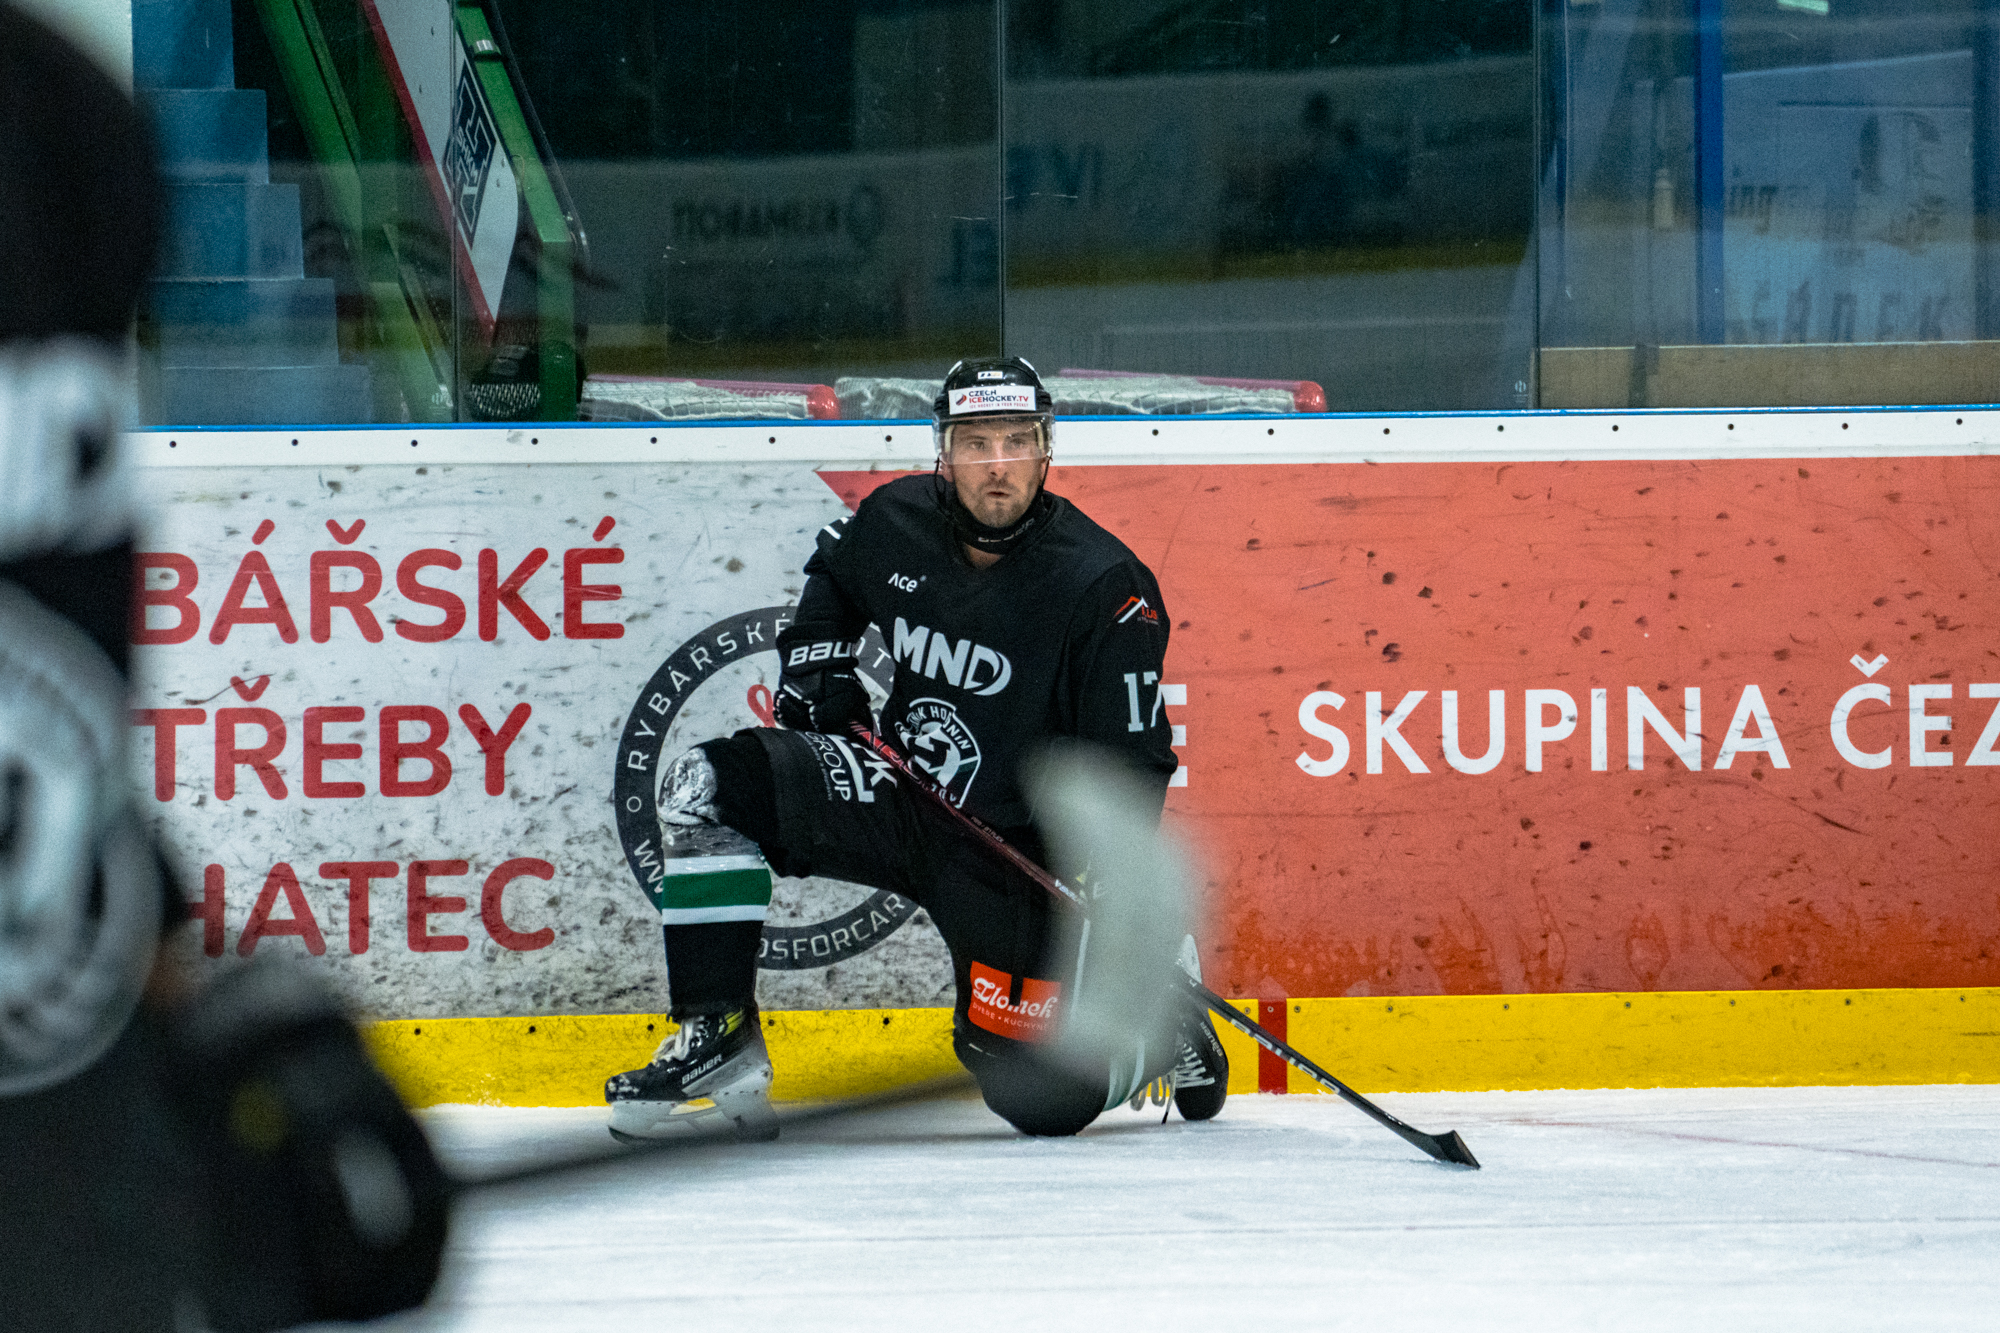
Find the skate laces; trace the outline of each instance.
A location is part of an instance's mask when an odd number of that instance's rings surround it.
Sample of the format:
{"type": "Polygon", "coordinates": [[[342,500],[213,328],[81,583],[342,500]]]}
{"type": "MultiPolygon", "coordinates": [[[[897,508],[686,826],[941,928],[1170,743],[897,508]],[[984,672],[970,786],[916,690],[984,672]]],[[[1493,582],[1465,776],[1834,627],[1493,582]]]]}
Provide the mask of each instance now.
{"type": "Polygon", "coordinates": [[[1214,1082],[1214,1075],[1192,1042],[1183,1038],[1178,1061],[1169,1077],[1176,1087],[1208,1086],[1214,1082]]]}
{"type": "MultiPolygon", "coordinates": [[[[1184,1034],[1180,1040],[1178,1057],[1174,1066],[1165,1074],[1138,1089],[1126,1103],[1132,1111],[1142,1110],[1149,1099],[1156,1106],[1166,1106],[1179,1088],[1209,1086],[1215,1082],[1215,1074],[1199,1052],[1194,1041],[1184,1034]]],[[[1196,983],[1202,980],[1197,943],[1193,934],[1184,937],[1175,962],[1196,983]]],[[[1205,1011],[1195,1009],[1191,1021],[1198,1024],[1205,1019],[1205,1011]]]]}
{"type": "Polygon", "coordinates": [[[1163,1107],[1170,1101],[1176,1086],[1177,1071],[1157,1078],[1139,1088],[1127,1102],[1129,1109],[1136,1111],[1142,1110],[1149,1099],[1153,1105],[1163,1107]]]}
{"type": "MultiPolygon", "coordinates": [[[[1196,1040],[1184,1034],[1181,1040],[1179,1058],[1169,1077],[1175,1087],[1189,1087],[1208,1086],[1215,1081],[1214,1072],[1198,1050],[1196,1040]]],[[[1185,935],[1177,960],[1179,968],[1198,984],[1202,979],[1197,943],[1193,934],[1185,935]]],[[[1206,1021],[1206,1010],[1194,1009],[1190,1025],[1198,1025],[1206,1021]]]]}
{"type": "Polygon", "coordinates": [[[680,1024],[675,1032],[669,1034],[660,1042],[651,1060],[651,1064],[659,1064],[684,1058],[701,1040],[701,1030],[708,1021],[708,1015],[695,1015],[680,1024]]]}

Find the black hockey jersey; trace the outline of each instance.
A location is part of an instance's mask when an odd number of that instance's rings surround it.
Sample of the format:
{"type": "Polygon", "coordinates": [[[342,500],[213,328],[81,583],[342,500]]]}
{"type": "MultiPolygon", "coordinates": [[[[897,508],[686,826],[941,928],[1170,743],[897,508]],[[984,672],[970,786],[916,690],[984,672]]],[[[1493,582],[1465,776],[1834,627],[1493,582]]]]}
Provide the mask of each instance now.
{"type": "Polygon", "coordinates": [[[893,669],[893,685],[880,717],[880,732],[941,784],[959,806],[992,825],[1018,828],[1031,820],[1018,780],[1018,765],[1051,737],[1080,738],[1114,751],[1164,791],[1177,766],[1162,698],[1162,672],[1170,625],[1154,576],[1123,543],[1059,496],[1037,534],[984,570],[965,558],[939,499],[939,479],[926,475],[901,478],[874,491],[855,512],[821,530],[796,619],[778,638],[783,663],[798,645],[854,643],[872,621],[884,641],[876,660],[859,664],[871,675],[893,669]]]}

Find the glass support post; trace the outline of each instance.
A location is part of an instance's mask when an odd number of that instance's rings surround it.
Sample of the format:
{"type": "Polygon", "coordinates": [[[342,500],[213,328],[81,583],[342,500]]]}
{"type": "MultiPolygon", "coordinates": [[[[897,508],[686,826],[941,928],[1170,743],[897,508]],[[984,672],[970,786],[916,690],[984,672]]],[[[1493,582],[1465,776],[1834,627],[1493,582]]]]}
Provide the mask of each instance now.
{"type": "Polygon", "coordinates": [[[2000,255],[1995,252],[2000,243],[2000,0],[1981,0],[1973,28],[1974,82],[1972,116],[1972,190],[1975,279],[1974,337],[1984,340],[2000,338],[2000,255]]]}
{"type": "Polygon", "coordinates": [[[1695,188],[1698,231],[1696,263],[1697,277],[1696,342],[1717,345],[1725,341],[1724,294],[1724,231],[1726,183],[1724,153],[1723,0],[1694,0],[1695,34],[1695,188]]]}

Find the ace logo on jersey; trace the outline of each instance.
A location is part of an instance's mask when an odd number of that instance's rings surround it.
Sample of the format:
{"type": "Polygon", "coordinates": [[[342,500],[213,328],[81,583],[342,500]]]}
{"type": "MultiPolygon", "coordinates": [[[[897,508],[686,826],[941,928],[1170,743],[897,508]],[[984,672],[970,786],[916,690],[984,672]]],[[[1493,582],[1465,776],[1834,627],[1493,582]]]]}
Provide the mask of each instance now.
{"type": "Polygon", "coordinates": [[[915,765],[934,780],[954,805],[962,807],[980,765],[981,753],[978,742],[953,705],[940,699],[926,698],[914,700],[895,725],[900,745],[915,765]]]}

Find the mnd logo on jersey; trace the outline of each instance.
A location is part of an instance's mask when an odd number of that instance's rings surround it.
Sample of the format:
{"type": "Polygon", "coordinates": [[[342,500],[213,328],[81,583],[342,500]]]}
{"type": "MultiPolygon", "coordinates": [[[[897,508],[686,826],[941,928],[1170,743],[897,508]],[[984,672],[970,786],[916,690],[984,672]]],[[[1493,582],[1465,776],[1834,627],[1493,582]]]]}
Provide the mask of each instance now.
{"type": "MultiPolygon", "coordinates": [[[[719,696],[710,682],[733,665],[769,652],[769,678],[777,679],[776,637],[792,621],[793,606],[772,606],[744,612],[717,621],[668,653],[640,690],[621,735],[614,780],[615,823],[627,862],[641,889],[658,906],[665,872],[654,800],[660,769],[687,746],[756,723],[772,725],[770,687],[753,683],[740,702],[719,696]],[[677,718],[698,695],[704,709],[717,713],[703,734],[676,736],[670,753],[667,740],[677,718]]],[[[916,913],[916,905],[896,893],[876,890],[858,905],[802,926],[765,924],[759,966],[771,970],[796,970],[825,967],[854,957],[873,947],[916,913]]],[[[863,642],[860,663],[883,663],[888,658],[878,633],[871,629],[863,642]]],[[[865,664],[857,672],[886,692],[887,680],[878,681],[865,664]]],[[[843,762],[843,779],[856,791],[856,778],[843,762]]],[[[854,771],[868,772],[858,761],[854,771]]]]}
{"type": "Polygon", "coordinates": [[[962,807],[980,765],[981,753],[977,739],[950,702],[933,698],[914,699],[894,726],[902,748],[916,766],[931,776],[954,804],[962,807]]]}
{"type": "Polygon", "coordinates": [[[1011,681],[1011,663],[1005,655],[967,639],[954,642],[949,636],[920,625],[912,627],[899,615],[894,624],[893,660],[899,665],[906,664],[915,672],[933,680],[941,680],[980,696],[999,695],[1011,681]]]}

